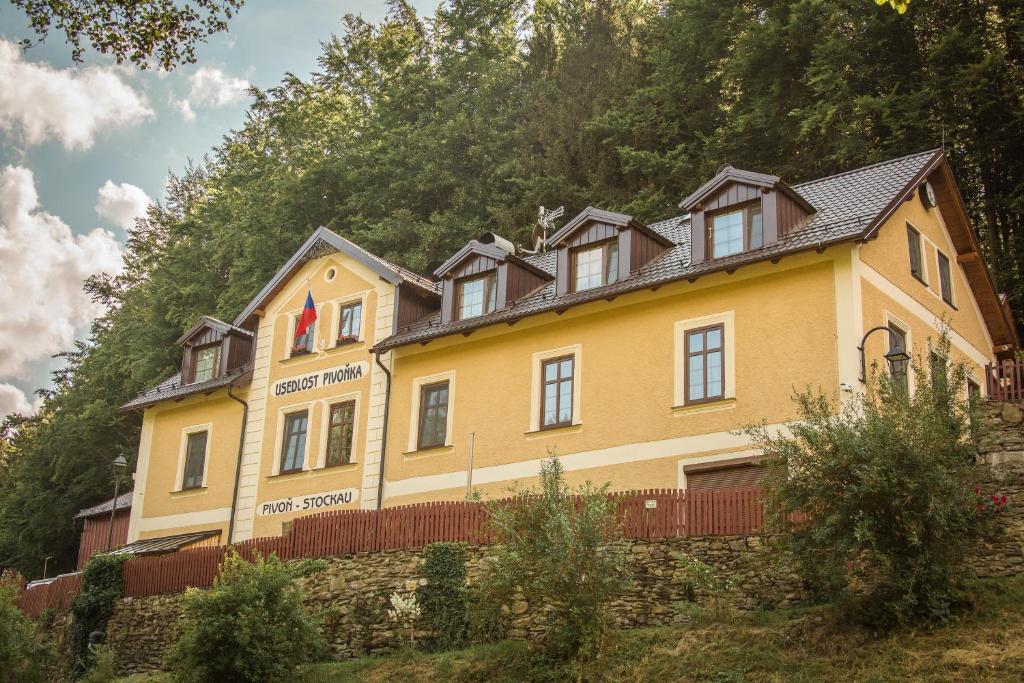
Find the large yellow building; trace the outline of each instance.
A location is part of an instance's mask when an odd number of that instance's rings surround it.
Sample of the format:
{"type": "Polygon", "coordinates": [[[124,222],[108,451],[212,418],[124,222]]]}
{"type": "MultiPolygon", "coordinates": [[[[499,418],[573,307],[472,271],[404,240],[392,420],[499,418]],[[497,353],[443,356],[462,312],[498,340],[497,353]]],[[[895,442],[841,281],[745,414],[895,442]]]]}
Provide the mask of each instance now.
{"type": "Polygon", "coordinates": [[[541,460],[557,453],[572,481],[611,482],[613,488],[711,488],[755,481],[757,453],[737,429],[762,420],[777,426],[794,418],[792,392],[810,386],[837,393],[861,391],[863,370],[905,352],[920,354],[947,324],[954,354],[972,368],[972,391],[985,391],[984,367],[1020,347],[1009,310],[993,286],[942,151],[933,150],[791,187],[775,176],[725,167],[680,204],[684,216],[649,225],[629,216],[589,207],[527,252],[490,233],[469,243],[427,278],[389,263],[325,229],[318,229],[231,324],[204,317],[178,341],[183,350],[182,371],[124,406],[144,410],[129,540],[177,537],[181,544],[280,535],[296,516],[329,509],[366,508],[462,498],[472,489],[496,496],[511,484],[536,477],[541,460]],[[296,338],[296,324],[310,295],[318,311],[314,329],[296,338]]]}

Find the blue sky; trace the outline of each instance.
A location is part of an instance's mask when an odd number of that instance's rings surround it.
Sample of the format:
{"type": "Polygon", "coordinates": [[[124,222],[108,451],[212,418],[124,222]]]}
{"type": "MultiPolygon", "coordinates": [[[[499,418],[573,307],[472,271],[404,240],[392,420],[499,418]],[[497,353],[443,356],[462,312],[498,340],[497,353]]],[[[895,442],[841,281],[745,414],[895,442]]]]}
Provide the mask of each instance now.
{"type": "Polygon", "coordinates": [[[311,0],[304,2],[248,1],[226,32],[197,47],[197,64],[180,67],[168,74],[115,65],[111,60],[87,51],[84,64],[74,64],[61,35],[54,33],[44,43],[22,52],[14,47],[21,38],[31,37],[24,15],[5,0],[0,0],[0,415],[31,406],[35,389],[47,385],[55,362],[49,357],[83,336],[95,310],[81,292],[82,279],[95,271],[116,269],[125,228],[149,199],[160,199],[168,172],[181,172],[189,159],[200,160],[231,129],[241,126],[249,99],[243,90],[249,83],[263,89],[275,85],[287,71],[305,77],[316,70],[322,42],[341,29],[341,17],[350,12],[376,22],[384,17],[385,3],[362,0],[311,0]]]}

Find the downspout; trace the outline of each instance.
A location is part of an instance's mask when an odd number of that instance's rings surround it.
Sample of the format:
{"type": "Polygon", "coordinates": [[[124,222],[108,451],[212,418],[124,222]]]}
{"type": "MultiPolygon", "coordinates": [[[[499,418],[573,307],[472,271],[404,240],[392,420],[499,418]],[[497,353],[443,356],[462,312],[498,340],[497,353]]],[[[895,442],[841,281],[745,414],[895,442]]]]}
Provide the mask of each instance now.
{"type": "Polygon", "coordinates": [[[381,442],[380,461],[377,500],[377,510],[382,509],[384,476],[385,472],[385,458],[387,441],[390,397],[392,378],[391,372],[381,362],[381,351],[375,350],[375,361],[385,374],[386,380],[383,414],[383,424],[381,442]]]}
{"type": "Polygon", "coordinates": [[[233,400],[239,403],[243,406],[243,412],[239,440],[236,468],[227,537],[227,544],[231,544],[233,540],[233,533],[240,483],[240,474],[242,465],[245,437],[249,407],[247,402],[232,394],[234,383],[228,385],[228,397],[233,400]]]}

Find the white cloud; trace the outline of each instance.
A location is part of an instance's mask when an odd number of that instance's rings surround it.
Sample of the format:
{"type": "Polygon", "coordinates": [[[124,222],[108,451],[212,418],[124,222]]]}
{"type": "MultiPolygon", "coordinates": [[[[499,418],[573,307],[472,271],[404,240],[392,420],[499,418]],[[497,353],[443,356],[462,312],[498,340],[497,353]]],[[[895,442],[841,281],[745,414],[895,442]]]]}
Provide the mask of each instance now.
{"type": "Polygon", "coordinates": [[[126,183],[116,184],[109,179],[98,189],[98,198],[94,209],[98,215],[109,220],[126,230],[134,226],[136,218],[144,216],[147,208],[152,202],[151,198],[139,187],[126,183]]]}
{"type": "Polygon", "coordinates": [[[209,67],[200,67],[189,78],[190,91],[184,100],[172,99],[172,104],[179,109],[184,120],[189,121],[196,120],[192,105],[219,108],[238,102],[245,98],[250,85],[247,80],[235,77],[217,68],[209,67]]]}
{"type": "Polygon", "coordinates": [[[0,383],[0,420],[2,420],[8,415],[12,413],[31,414],[36,411],[37,406],[29,402],[24,392],[17,387],[7,383],[0,383]]]}
{"type": "Polygon", "coordinates": [[[71,347],[76,335],[103,309],[82,290],[84,279],[102,272],[118,273],[123,267],[121,247],[110,231],[97,228],[86,234],[74,234],[61,219],[40,208],[32,171],[19,165],[0,168],[0,275],[0,379],[23,373],[27,364],[71,347]]]}
{"type": "Polygon", "coordinates": [[[23,61],[21,50],[15,43],[0,38],[0,111],[0,129],[9,133],[20,132],[26,145],[38,144],[52,138],[59,139],[67,149],[91,147],[98,132],[111,128],[137,124],[154,114],[145,96],[137,92],[121,78],[123,71],[112,67],[95,67],[56,69],[48,65],[23,61]]]}

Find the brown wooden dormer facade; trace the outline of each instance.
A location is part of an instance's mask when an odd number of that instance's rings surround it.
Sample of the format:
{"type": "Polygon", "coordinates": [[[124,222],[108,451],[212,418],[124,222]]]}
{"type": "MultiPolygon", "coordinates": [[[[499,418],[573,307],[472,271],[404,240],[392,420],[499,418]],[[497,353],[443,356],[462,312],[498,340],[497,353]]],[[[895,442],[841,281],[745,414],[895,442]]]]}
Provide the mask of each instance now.
{"type": "Polygon", "coordinates": [[[777,176],[742,170],[725,165],[718,174],[681,202],[679,206],[691,214],[691,263],[698,263],[758,249],[777,242],[788,234],[802,228],[815,212],[814,207],[777,176]]]}
{"type": "Polygon", "coordinates": [[[475,317],[503,309],[546,284],[552,278],[549,274],[515,255],[515,247],[509,242],[491,233],[487,233],[478,240],[472,240],[437,269],[434,274],[442,280],[442,293],[441,316],[443,323],[475,317]]]}
{"type": "Polygon", "coordinates": [[[559,295],[622,281],[651,261],[672,245],[669,240],[628,215],[587,207],[550,237],[548,243],[556,249],[557,291],[559,295]]]}
{"type": "Polygon", "coordinates": [[[203,316],[194,326],[178,339],[176,343],[183,348],[181,372],[181,384],[185,385],[211,381],[243,366],[250,362],[253,348],[253,337],[251,332],[245,330],[208,316],[203,316]]]}

